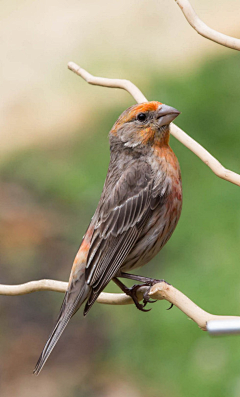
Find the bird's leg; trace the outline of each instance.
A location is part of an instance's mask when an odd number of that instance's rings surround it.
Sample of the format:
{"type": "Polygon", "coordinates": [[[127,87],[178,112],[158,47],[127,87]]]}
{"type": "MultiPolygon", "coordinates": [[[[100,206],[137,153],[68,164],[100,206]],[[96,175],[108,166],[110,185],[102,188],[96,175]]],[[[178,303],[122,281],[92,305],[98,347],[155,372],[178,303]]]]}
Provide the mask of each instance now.
{"type": "Polygon", "coordinates": [[[160,282],[164,282],[170,285],[169,283],[168,283],[163,279],[160,280],[147,277],[122,272],[118,274],[118,277],[123,278],[125,278],[141,282],[150,286],[154,285],[155,284],[160,282]]]}
{"type": "Polygon", "coordinates": [[[144,297],[144,304],[140,304],[138,300],[137,295],[136,293],[139,288],[143,286],[144,285],[135,285],[130,288],[129,288],[122,283],[118,278],[115,277],[112,279],[119,288],[127,295],[131,297],[136,307],[141,311],[142,311],[146,312],[152,310],[150,309],[144,309],[144,306],[145,308],[147,302],[146,302],[144,297]]]}
{"type": "MultiPolygon", "coordinates": [[[[132,279],[130,280],[138,281],[144,283],[140,286],[145,286],[143,285],[150,286],[150,287],[157,283],[162,282],[164,282],[170,285],[169,283],[168,283],[163,279],[160,280],[142,276],[122,272],[118,274],[118,277],[123,278],[132,279]]],[[[157,301],[155,300],[151,300],[148,295],[149,290],[144,293],[143,300],[143,304],[144,302],[143,308],[149,301],[149,303],[153,303],[157,301]]],[[[172,308],[172,304],[169,309],[166,310],[168,310],[172,308]]]]}

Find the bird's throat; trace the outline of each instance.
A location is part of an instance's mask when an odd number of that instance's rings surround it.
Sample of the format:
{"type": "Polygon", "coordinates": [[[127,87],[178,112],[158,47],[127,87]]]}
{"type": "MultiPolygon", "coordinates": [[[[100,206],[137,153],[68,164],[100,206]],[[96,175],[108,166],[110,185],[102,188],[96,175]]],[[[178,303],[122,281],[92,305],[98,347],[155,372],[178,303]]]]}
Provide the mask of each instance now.
{"type": "Polygon", "coordinates": [[[142,130],[140,134],[142,144],[147,145],[159,146],[160,147],[165,146],[169,144],[170,131],[169,130],[169,125],[165,125],[167,126],[163,126],[160,128],[156,128],[148,127],[142,130]]]}

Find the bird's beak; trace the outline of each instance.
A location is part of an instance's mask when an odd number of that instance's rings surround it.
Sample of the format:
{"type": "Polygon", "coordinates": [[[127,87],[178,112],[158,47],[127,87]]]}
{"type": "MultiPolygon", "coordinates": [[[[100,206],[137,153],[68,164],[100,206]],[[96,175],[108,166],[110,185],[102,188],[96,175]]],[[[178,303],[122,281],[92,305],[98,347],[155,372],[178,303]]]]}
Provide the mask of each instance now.
{"type": "Polygon", "coordinates": [[[164,125],[169,125],[180,113],[178,110],[174,108],[167,105],[163,104],[157,113],[158,122],[158,126],[161,127],[164,125]]]}

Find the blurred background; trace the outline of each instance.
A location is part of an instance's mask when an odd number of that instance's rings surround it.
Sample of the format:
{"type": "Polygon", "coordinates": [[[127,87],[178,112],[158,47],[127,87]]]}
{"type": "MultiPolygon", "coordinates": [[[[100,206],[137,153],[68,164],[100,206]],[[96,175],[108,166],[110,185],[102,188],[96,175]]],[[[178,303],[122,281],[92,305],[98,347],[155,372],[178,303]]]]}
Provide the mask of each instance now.
{"type": "MultiPolygon", "coordinates": [[[[176,123],[205,147],[229,169],[240,172],[240,117],[240,63],[239,54],[202,38],[188,24],[174,1],[158,0],[139,1],[79,0],[2,0],[0,21],[0,88],[1,92],[0,115],[0,284],[15,284],[43,278],[68,280],[73,259],[99,199],[109,162],[108,133],[119,114],[134,103],[132,98],[124,91],[90,86],[67,69],[67,63],[73,60],[94,75],[131,79],[150,100],[158,100],[173,106],[182,112],[176,123]]],[[[240,336],[211,338],[175,307],[169,311],[167,302],[157,302],[149,313],[140,313],[134,306],[114,307],[95,304],[85,319],[80,312],[72,319],[40,376],[36,378],[31,373],[56,319],[63,296],[53,292],[39,292],[17,297],[0,296],[0,397],[18,396],[73,397],[133,397],[240,396],[240,336]]],[[[184,201],[182,214],[178,227],[168,244],[152,263],[140,271],[142,275],[165,279],[183,292],[204,309],[215,314],[239,315],[240,298],[239,248],[240,226],[240,188],[218,178],[192,153],[172,137],[171,145],[178,157],[182,171],[184,201]]],[[[192,4],[201,18],[213,28],[236,37],[240,37],[238,0],[193,0],[192,4]]],[[[116,287],[110,283],[107,290],[117,292],[116,287]]]]}

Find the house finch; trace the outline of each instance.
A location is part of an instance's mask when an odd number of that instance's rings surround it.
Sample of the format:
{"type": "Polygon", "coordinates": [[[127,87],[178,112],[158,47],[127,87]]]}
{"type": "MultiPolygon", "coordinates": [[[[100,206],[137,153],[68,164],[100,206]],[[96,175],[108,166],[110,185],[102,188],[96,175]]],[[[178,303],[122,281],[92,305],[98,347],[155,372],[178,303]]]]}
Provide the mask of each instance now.
{"type": "Polygon", "coordinates": [[[143,305],[139,303],[136,297],[136,288],[129,289],[117,278],[128,278],[141,281],[148,285],[152,285],[153,279],[130,274],[124,272],[144,265],[150,261],[167,242],[175,228],[180,216],[182,204],[181,176],[178,161],[169,144],[169,125],[180,113],[176,109],[155,101],[135,105],[124,111],[118,119],[109,134],[111,155],[110,162],[102,194],[98,206],[87,230],[73,264],[67,289],[56,324],[43,350],[35,368],[34,373],[38,374],[42,368],[69,321],[85,301],[84,315],[86,315],[98,296],[108,283],[112,280],[125,292],[132,297],[137,307],[142,311],[147,301],[147,296],[143,305]]]}

